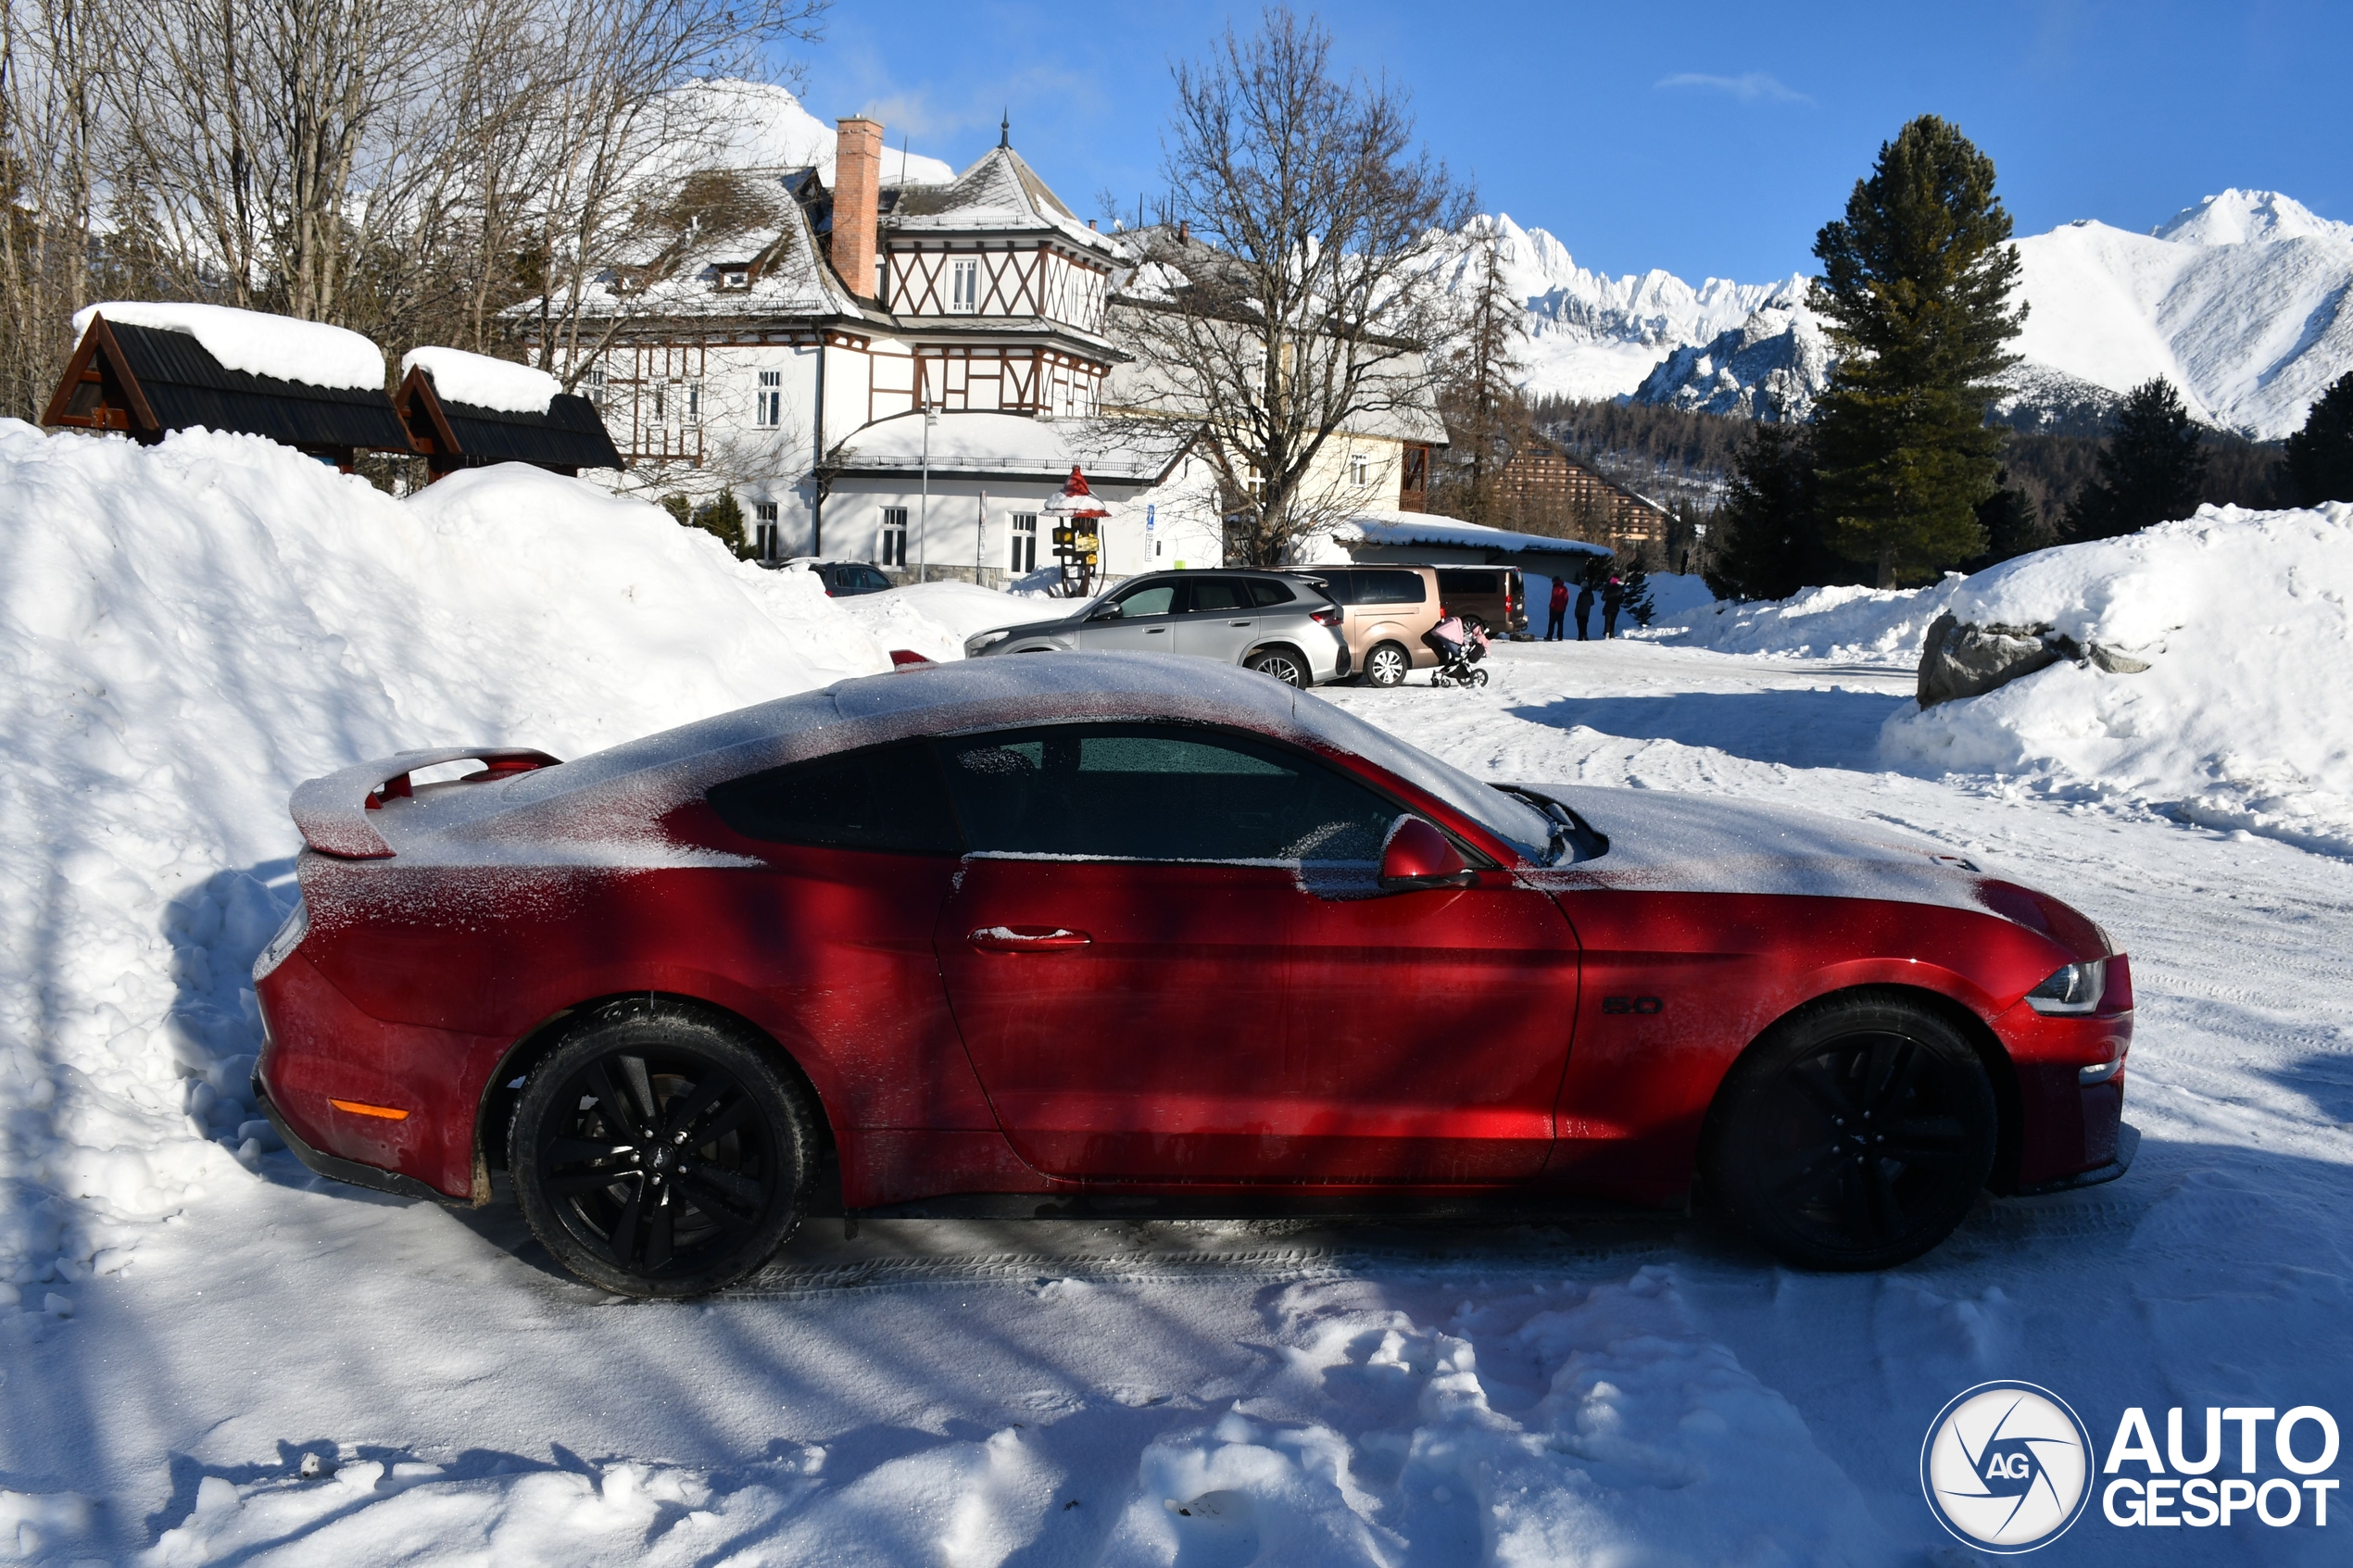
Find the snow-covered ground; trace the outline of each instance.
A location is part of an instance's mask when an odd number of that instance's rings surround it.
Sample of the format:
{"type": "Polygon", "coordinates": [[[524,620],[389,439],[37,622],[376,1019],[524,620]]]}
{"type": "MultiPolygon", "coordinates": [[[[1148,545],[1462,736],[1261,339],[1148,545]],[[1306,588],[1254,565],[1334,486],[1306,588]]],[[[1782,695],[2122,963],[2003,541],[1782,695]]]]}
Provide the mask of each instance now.
{"type": "MultiPolygon", "coordinates": [[[[2058,1390],[2106,1443],[2122,1411],[2203,1407],[2321,1405],[2353,1422],[2353,1027],[2346,1023],[2353,860],[2185,822],[2127,796],[2070,795],[1991,774],[1891,770],[1881,748],[1913,680],[1899,649],[1739,653],[1655,640],[1500,647],[1484,691],[1337,689],[1332,699],[1482,774],[1674,789],[1787,805],[1906,828],[2080,905],[2133,952],[2140,1011],[2127,1114],[2147,1135],[2125,1181],[2057,1198],[1987,1203],[1929,1258],[1878,1276],[1799,1275],[1680,1215],[1402,1223],[871,1222],[854,1241],[817,1221],[749,1287],[686,1305],[614,1302],[557,1273],[508,1206],[459,1212],[321,1183],[241,1128],[236,1080],[257,1043],[243,972],[283,902],[291,782],[389,746],[496,738],[574,749],[885,661],[905,606],[826,602],[631,503],[579,500],[563,482],[496,470],[395,504],[259,443],[178,437],[156,452],[0,430],[0,1561],[289,1563],[1352,1564],[1969,1562],[1920,1502],[1917,1455],[1931,1416],[1977,1381],[2021,1377],[2058,1390]]],[[[2077,1562],[2336,1562],[2343,1494],[2327,1525],[2128,1532],[2090,1513],[2053,1552],[2077,1562]]]]}

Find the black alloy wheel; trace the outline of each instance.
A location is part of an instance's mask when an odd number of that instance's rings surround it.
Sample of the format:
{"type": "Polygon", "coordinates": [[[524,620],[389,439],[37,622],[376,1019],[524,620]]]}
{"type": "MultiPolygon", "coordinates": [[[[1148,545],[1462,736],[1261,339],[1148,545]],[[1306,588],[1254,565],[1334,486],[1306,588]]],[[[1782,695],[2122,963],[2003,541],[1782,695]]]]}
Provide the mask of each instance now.
{"type": "Polygon", "coordinates": [[[518,1105],[510,1142],[510,1167],[531,1230],[565,1268],[590,1283],[621,1294],[651,1298],[690,1297],[723,1287],[759,1268],[787,1237],[805,1210],[817,1152],[816,1115],[804,1087],[744,1030],[686,1010],[638,1000],[590,1016],[530,1074],[518,1105]]]}
{"type": "Polygon", "coordinates": [[[1302,689],[1310,684],[1310,677],[1302,660],[1289,649],[1278,647],[1262,650],[1252,655],[1245,662],[1246,668],[1269,675],[1288,685],[1302,689]]]}
{"type": "Polygon", "coordinates": [[[1369,684],[1376,687],[1391,687],[1403,684],[1412,667],[1411,657],[1403,646],[1394,642],[1383,642],[1371,650],[1366,659],[1365,678],[1369,684]]]}
{"type": "Polygon", "coordinates": [[[1939,1012],[1903,997],[1864,993],[1802,1009],[1753,1047],[1730,1074],[1712,1110],[1702,1156],[1707,1185],[1735,1222],[1782,1260],[1804,1268],[1879,1270],[1916,1258],[1944,1239],[1967,1213],[1991,1173],[1998,1143],[1998,1110],[1984,1065],[1970,1043],[1939,1012]]]}

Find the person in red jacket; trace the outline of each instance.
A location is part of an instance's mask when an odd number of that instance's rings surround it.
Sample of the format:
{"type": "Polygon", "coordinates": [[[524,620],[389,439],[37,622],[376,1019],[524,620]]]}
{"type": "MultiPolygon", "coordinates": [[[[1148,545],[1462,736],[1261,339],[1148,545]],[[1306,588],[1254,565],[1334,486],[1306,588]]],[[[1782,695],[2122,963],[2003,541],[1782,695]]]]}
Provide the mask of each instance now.
{"type": "Polygon", "coordinates": [[[1549,599],[1549,621],[1545,640],[1565,640],[1565,620],[1569,602],[1569,591],[1566,579],[1554,577],[1549,599]]]}

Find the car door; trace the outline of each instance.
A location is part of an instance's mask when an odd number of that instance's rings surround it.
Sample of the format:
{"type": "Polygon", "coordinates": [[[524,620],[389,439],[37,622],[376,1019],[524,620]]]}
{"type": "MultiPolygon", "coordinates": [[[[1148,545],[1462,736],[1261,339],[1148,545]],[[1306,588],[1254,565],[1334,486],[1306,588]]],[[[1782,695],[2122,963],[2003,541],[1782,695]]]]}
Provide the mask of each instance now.
{"type": "Polygon", "coordinates": [[[1111,598],[1081,624],[1076,637],[1082,651],[1174,651],[1180,583],[1164,579],[1132,585],[1111,598]]]}
{"type": "Polygon", "coordinates": [[[1245,579],[1204,574],[1188,581],[1188,599],[1176,623],[1176,648],[1179,653],[1214,659],[1229,663],[1238,663],[1255,643],[1260,617],[1245,579]]]}
{"type": "Polygon", "coordinates": [[[936,944],[960,1031],[1001,1125],[1022,1158],[1052,1175],[1132,1181],[1278,1181],[1312,1185],[1500,1183],[1531,1176],[1543,1161],[1575,1005],[1575,939],[1552,902],[1487,871],[1477,887],[1381,896],[1373,876],[1396,802],[1321,759],[1261,739],[1185,725],[1101,724],[1014,732],[941,743],[943,766],[973,856],[941,915],[936,944]]]}

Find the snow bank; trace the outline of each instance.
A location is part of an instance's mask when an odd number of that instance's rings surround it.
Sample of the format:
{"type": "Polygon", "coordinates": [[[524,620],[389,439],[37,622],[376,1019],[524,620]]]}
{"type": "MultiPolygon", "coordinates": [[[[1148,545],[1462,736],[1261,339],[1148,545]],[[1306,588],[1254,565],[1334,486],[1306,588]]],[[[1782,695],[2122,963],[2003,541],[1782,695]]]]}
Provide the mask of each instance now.
{"type": "Polygon", "coordinates": [[[1733,654],[1756,654],[1916,666],[1927,629],[1949,606],[1961,577],[1952,573],[1940,584],[1921,590],[1875,590],[1856,585],[1809,588],[1785,600],[1737,602],[1686,597],[1671,609],[1664,596],[1658,596],[1660,613],[1644,634],[1655,640],[1733,654]]]}
{"type": "Polygon", "coordinates": [[[718,711],[887,667],[887,651],[801,575],[763,572],[648,506],[519,465],[467,471],[401,503],[301,455],[254,437],[187,431],[153,448],[76,434],[54,436],[0,420],[0,1323],[71,1312],[70,1298],[46,1289],[119,1266],[145,1228],[216,1183],[238,1182],[270,1140],[245,1086],[259,1035],[245,967],[293,900],[286,793],[302,779],[403,747],[511,741],[569,756],[718,711]]]}
{"type": "Polygon", "coordinates": [[[963,583],[950,581],[912,584],[886,592],[837,600],[846,614],[890,649],[910,649],[936,661],[962,659],[964,641],[983,631],[1059,618],[1080,608],[1067,601],[1042,603],[1035,596],[1018,596],[963,583]]]}
{"type": "Polygon", "coordinates": [[[404,380],[413,367],[422,367],[432,380],[437,395],[445,401],[515,413],[545,413],[561,390],[561,383],[550,374],[526,365],[447,347],[422,347],[410,351],[401,360],[400,376],[404,380]]]}
{"type": "Polygon", "coordinates": [[[384,381],[384,358],[375,345],[361,334],[334,326],[230,307],[189,303],[112,301],[84,307],[71,319],[77,339],[86,332],[90,319],[102,313],[108,321],[190,334],[226,369],[325,388],[381,390],[384,381]]]}
{"type": "Polygon", "coordinates": [[[1965,622],[2050,626],[2081,643],[2097,642],[2150,662],[2149,671],[2123,675],[2063,662],[1978,697],[1899,711],[1882,728],[1881,755],[1898,765],[2020,775],[2093,794],[2139,799],[2206,825],[2259,833],[2336,853],[2353,853],[2353,691],[2346,666],[2353,649],[2353,505],[2334,503],[2314,511],[2254,512],[2217,508],[2123,538],[2042,551],[1916,596],[1924,604],[1940,598],[1965,622]]]}

